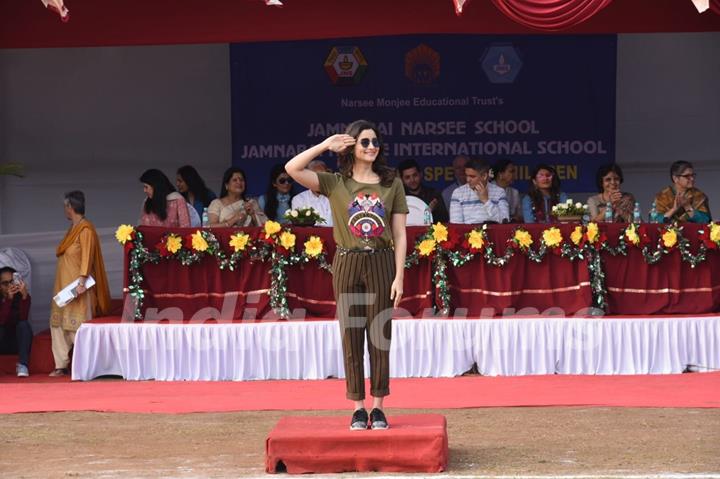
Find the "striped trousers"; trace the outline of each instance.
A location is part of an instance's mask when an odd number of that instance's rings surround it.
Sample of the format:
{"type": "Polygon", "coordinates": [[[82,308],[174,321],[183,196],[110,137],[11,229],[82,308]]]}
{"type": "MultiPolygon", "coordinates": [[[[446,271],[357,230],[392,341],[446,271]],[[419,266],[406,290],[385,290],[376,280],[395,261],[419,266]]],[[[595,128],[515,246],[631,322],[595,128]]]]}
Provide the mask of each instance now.
{"type": "Polygon", "coordinates": [[[371,380],[371,396],[382,397],[389,395],[389,357],[393,303],[390,299],[390,290],[395,274],[394,252],[391,248],[369,252],[338,249],[333,260],[333,285],[337,306],[337,314],[341,331],[343,353],[346,382],[346,397],[351,400],[361,400],[365,399],[364,376],[364,362],[365,340],[367,335],[371,380]]]}

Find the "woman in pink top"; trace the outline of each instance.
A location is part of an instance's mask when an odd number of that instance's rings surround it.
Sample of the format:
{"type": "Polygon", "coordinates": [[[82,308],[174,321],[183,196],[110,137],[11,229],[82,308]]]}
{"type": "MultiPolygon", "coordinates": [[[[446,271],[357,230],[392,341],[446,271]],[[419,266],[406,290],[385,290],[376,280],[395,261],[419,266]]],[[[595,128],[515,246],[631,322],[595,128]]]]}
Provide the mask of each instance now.
{"type": "Polygon", "coordinates": [[[187,204],[185,200],[175,189],[168,179],[159,169],[149,169],[141,175],[140,180],[144,186],[143,190],[147,196],[141,212],[140,225],[147,226],[180,227],[190,227],[191,223],[187,204]]]}

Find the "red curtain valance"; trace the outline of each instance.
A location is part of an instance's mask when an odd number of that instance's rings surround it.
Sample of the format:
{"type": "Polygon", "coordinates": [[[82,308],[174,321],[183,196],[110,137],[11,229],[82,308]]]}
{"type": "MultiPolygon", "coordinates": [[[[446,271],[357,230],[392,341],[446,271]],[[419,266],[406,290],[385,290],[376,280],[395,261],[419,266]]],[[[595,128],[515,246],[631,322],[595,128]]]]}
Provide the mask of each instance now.
{"type": "Polygon", "coordinates": [[[496,7],[503,13],[514,21],[526,26],[540,30],[553,31],[566,29],[582,23],[610,4],[612,0],[492,0],[496,7]]]}

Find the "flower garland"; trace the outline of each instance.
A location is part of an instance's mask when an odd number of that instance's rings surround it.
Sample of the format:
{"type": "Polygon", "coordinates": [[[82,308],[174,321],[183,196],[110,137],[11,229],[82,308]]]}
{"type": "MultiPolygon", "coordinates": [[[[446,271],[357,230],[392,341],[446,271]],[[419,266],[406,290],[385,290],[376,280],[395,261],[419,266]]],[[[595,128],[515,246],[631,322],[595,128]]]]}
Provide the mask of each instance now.
{"type": "Polygon", "coordinates": [[[271,287],[269,292],[271,309],[282,318],[287,319],[290,315],[287,299],[287,267],[316,261],[321,269],[330,271],[331,267],[327,261],[325,245],[320,237],[313,235],[306,240],[301,251],[296,251],[296,236],[292,231],[282,228],[277,222],[268,222],[257,240],[253,240],[249,234],[241,231],[232,235],[227,243],[231,253],[226,253],[215,235],[210,230],[199,230],[184,237],[174,233],[165,234],[152,251],[143,245],[143,235],[131,225],[121,225],[116,232],[116,238],[125,248],[129,256],[129,284],[127,291],[134,300],[134,317],[141,320],[145,292],[142,287],[144,280],[142,273],[142,266],[147,263],[157,264],[162,260],[177,260],[184,266],[190,266],[198,263],[205,257],[211,257],[215,259],[220,269],[234,271],[242,260],[270,262],[271,287]]]}

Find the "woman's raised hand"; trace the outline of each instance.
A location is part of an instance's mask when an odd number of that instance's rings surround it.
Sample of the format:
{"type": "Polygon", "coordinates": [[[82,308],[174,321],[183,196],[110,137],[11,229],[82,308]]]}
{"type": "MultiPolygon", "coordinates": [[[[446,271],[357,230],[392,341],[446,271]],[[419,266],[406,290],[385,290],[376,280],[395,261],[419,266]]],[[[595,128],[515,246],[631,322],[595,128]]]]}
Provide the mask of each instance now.
{"type": "Polygon", "coordinates": [[[324,142],[328,150],[337,153],[341,152],[347,148],[354,145],[357,141],[352,136],[345,134],[337,134],[331,136],[327,138],[324,142]]]}

